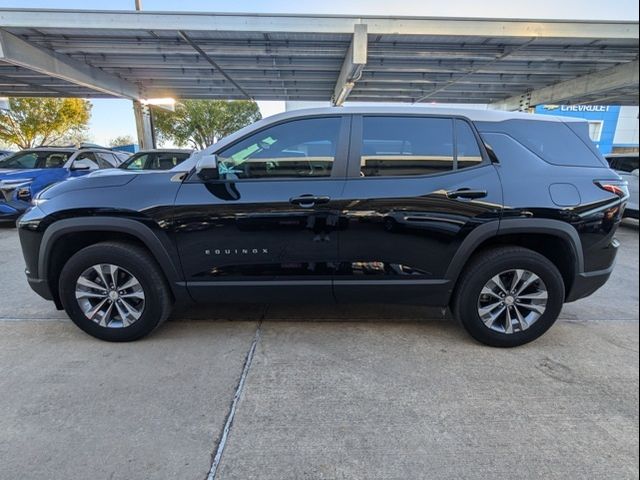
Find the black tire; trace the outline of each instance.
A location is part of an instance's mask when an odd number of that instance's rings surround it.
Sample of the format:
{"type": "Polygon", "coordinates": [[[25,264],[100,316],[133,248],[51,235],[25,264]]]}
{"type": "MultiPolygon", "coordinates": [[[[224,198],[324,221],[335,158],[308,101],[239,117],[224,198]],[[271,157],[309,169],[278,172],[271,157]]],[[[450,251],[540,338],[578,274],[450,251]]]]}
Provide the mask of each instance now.
{"type": "Polygon", "coordinates": [[[555,265],[541,254],[525,248],[506,246],[485,251],[476,255],[460,276],[452,302],[452,312],[472,337],[484,344],[496,347],[516,347],[535,340],[543,334],[554,324],[563,306],[565,295],[565,288],[562,276],[555,265]],[[546,286],[548,295],[546,309],[540,318],[527,329],[509,334],[493,330],[484,324],[478,312],[478,300],[482,289],[491,278],[502,272],[515,268],[528,270],[539,276],[546,286]]]}
{"type": "Polygon", "coordinates": [[[64,309],[74,323],[85,332],[102,340],[117,342],[133,341],[148,335],[169,316],[172,306],[172,298],[164,276],[156,262],[147,251],[135,245],[118,242],[104,242],[89,246],[79,251],[68,260],[62,269],[59,280],[59,294],[64,309]],[[112,264],[125,269],[137,278],[144,292],[145,301],[141,316],[129,326],[117,328],[110,328],[99,325],[85,316],[75,296],[76,282],[83,272],[92,266],[101,263],[112,264]]]}

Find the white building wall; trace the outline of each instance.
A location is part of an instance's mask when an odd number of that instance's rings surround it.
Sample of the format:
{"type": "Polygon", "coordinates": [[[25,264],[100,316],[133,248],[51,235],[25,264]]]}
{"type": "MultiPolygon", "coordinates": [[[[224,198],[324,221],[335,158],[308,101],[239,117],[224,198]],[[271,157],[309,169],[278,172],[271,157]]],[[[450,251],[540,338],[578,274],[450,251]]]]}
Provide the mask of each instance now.
{"type": "Polygon", "coordinates": [[[632,145],[639,146],[639,123],[638,116],[640,112],[640,107],[634,106],[624,106],[621,107],[616,130],[614,136],[613,145],[616,146],[632,145]]]}

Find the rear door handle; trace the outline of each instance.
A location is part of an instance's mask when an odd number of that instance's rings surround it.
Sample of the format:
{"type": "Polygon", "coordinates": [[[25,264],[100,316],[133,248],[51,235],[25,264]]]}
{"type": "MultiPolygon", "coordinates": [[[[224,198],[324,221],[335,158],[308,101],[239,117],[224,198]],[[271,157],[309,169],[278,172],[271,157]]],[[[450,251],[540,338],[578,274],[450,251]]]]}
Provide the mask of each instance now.
{"type": "Polygon", "coordinates": [[[309,194],[305,194],[298,197],[293,197],[288,201],[292,204],[300,206],[305,208],[309,208],[321,204],[325,204],[330,202],[330,197],[326,196],[317,196],[309,194]]]}
{"type": "Polygon", "coordinates": [[[462,198],[471,199],[485,198],[488,194],[486,190],[474,190],[467,188],[463,188],[453,191],[448,191],[446,194],[448,198],[453,199],[462,198]]]}

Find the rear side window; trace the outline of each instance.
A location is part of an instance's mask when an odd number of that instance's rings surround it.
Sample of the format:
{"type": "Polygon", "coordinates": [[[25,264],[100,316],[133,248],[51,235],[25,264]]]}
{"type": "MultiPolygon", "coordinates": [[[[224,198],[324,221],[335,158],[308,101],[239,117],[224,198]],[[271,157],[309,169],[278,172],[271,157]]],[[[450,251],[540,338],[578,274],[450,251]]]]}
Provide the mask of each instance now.
{"type": "Polygon", "coordinates": [[[475,122],[481,133],[493,132],[506,134],[510,136],[548,163],[561,166],[572,166],[603,167],[602,161],[589,145],[591,139],[579,137],[576,129],[569,128],[565,123],[561,122],[538,120],[508,120],[500,122],[475,122]]]}
{"type": "Polygon", "coordinates": [[[453,126],[453,119],[410,117],[384,117],[371,116],[363,118],[363,133],[361,149],[360,166],[361,177],[385,176],[425,175],[451,171],[454,165],[453,126]]]}

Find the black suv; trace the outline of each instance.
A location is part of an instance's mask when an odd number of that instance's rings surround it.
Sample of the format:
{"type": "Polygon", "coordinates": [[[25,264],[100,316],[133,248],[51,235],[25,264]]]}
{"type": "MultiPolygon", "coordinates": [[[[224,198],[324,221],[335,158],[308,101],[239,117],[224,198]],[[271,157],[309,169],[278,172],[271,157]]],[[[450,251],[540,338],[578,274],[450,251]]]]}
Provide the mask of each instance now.
{"type": "Polygon", "coordinates": [[[31,288],[66,311],[78,327],[99,338],[118,342],[142,338],[166,319],[175,302],[385,302],[447,306],[476,340],[495,346],[517,346],[539,337],[554,323],[564,303],[588,296],[605,283],[613,268],[618,243],[614,236],[628,197],[626,185],[608,166],[589,139],[587,122],[552,117],[483,110],[408,108],[333,108],[286,112],[238,131],[169,171],[137,172],[121,171],[67,181],[46,189],[34,199],[34,205],[18,222],[31,288]]]}

